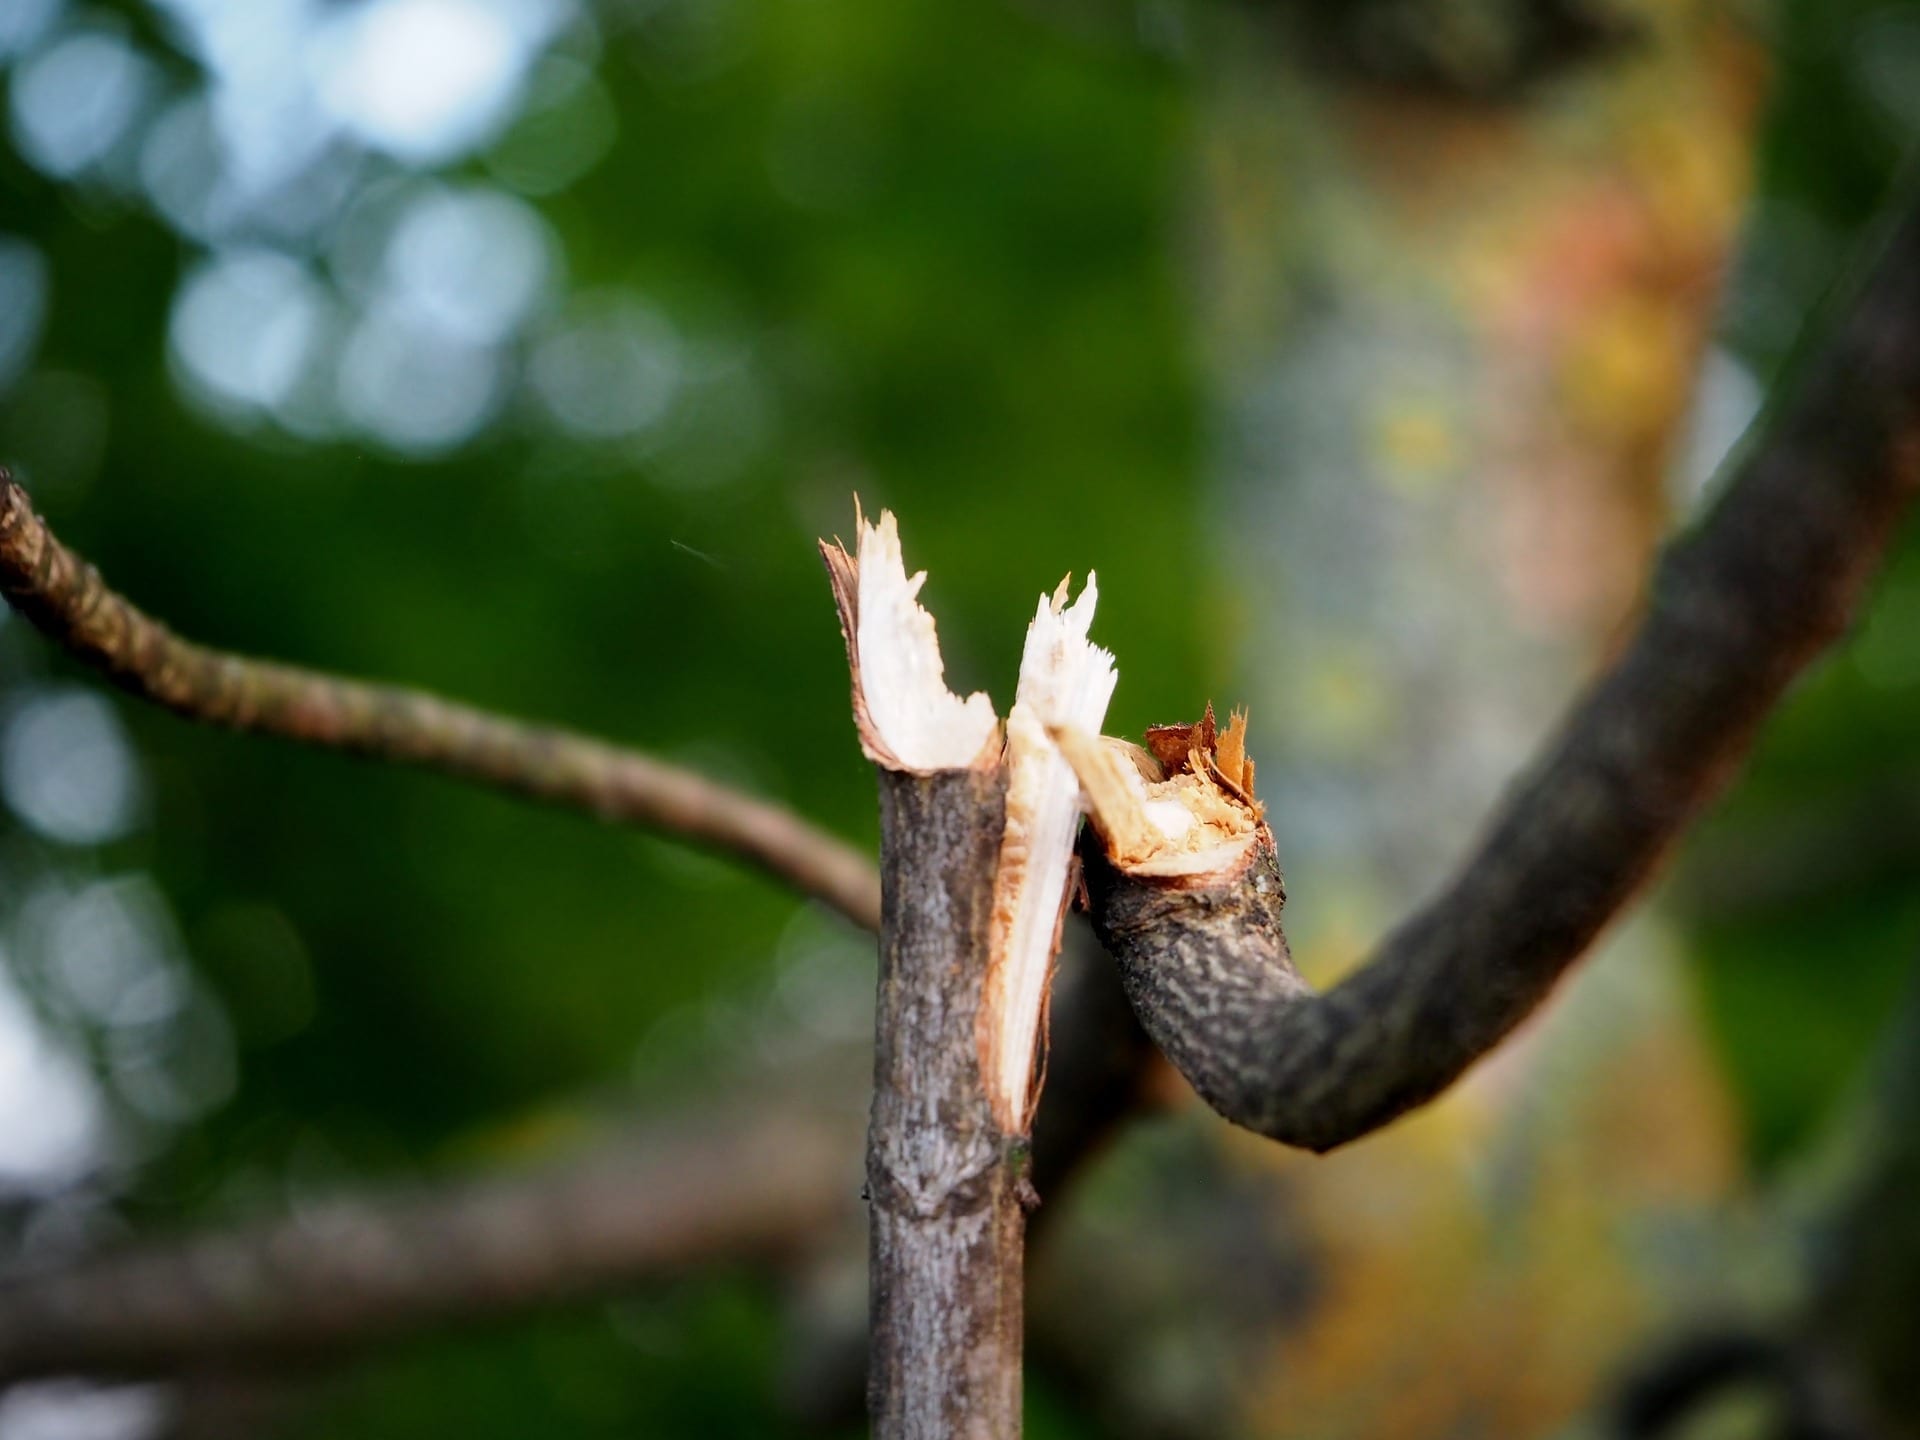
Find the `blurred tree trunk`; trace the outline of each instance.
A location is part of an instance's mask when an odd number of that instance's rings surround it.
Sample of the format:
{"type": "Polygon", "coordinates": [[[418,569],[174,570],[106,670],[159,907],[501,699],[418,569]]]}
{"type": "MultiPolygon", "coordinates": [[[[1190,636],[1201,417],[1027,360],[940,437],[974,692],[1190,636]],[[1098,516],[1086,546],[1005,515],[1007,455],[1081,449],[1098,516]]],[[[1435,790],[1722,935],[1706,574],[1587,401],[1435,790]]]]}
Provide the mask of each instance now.
{"type": "MultiPolygon", "coordinates": [[[[1648,2],[1614,26],[1576,6],[1361,4],[1191,9],[1184,43],[1200,79],[1191,269],[1217,420],[1212,545],[1229,560],[1218,572],[1208,669],[1239,677],[1229,699],[1251,703],[1261,785],[1289,881],[1289,937],[1314,982],[1334,980],[1387,922],[1436,887],[1545,728],[1633,611],[1655,547],[1704,478],[1686,437],[1689,413],[1741,409],[1741,372],[1709,351],[1708,334],[1743,201],[1763,74],[1758,45],[1714,5],[1648,2]]],[[[1035,1305],[1081,1316],[1074,1344],[1049,1355],[1117,1427],[1156,1435],[1544,1433],[1579,1412],[1638,1332],[1679,1303],[1692,1277],[1656,1264],[1627,1238],[1636,1226],[1703,1232],[1740,1180],[1730,1107],[1658,918],[1630,925],[1544,1016],[1432,1110],[1320,1167],[1192,1118],[1177,1132],[1142,1136],[1085,1223],[1064,1225],[1035,1305]],[[1145,1274],[1101,1265],[1130,1229],[1152,1234],[1168,1258],[1145,1274]],[[1214,1201],[1142,1177],[1171,1164],[1231,1199],[1233,1245],[1214,1201]],[[1521,1375],[1509,1363],[1516,1344],[1534,1357],[1521,1375]]],[[[1722,448],[1734,436],[1724,420],[1701,443],[1722,448]]]]}

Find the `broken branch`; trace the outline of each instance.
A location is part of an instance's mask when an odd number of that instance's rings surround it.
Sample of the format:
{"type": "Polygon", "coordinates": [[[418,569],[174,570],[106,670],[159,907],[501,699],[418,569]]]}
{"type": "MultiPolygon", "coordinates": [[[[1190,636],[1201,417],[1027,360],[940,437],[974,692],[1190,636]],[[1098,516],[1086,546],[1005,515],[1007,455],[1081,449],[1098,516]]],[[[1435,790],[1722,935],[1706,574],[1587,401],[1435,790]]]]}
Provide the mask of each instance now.
{"type": "MultiPolygon", "coordinates": [[[[1733,776],[1762,721],[1797,675],[1846,630],[1920,485],[1920,212],[1906,217],[1841,325],[1705,519],[1659,564],[1649,607],[1624,652],[1578,703],[1494,819],[1479,847],[1449,887],[1385,939],[1371,964],[1316,998],[1295,973],[1279,922],[1284,893],[1269,834],[1260,826],[1250,847],[1185,874],[1152,874],[1130,865],[1124,842],[1141,820],[1124,798],[1095,813],[1105,844],[1084,844],[1093,916],[1147,1031],[1215,1109],[1234,1122],[1286,1143],[1324,1151],[1366,1134],[1440,1093],[1527,1016],[1650,875],[1676,834],[1733,776]]],[[[1117,774],[1083,744],[1071,749],[1090,792],[1117,774]]]]}
{"type": "Polygon", "coordinates": [[[868,1400],[873,1432],[881,1440],[1002,1440],[1020,1433],[1023,1212],[1019,1193],[1024,1149],[996,1124],[987,1095],[977,1039],[993,918],[995,869],[1005,826],[1005,778],[998,763],[999,724],[984,695],[961,701],[948,690],[932,617],[914,599],[926,576],[906,575],[893,516],[884,513],[878,526],[857,518],[857,552],[822,543],[848,650],[856,729],[879,774],[883,903],[875,1030],[874,1095],[867,1154],[870,1237],[868,1400]]]}

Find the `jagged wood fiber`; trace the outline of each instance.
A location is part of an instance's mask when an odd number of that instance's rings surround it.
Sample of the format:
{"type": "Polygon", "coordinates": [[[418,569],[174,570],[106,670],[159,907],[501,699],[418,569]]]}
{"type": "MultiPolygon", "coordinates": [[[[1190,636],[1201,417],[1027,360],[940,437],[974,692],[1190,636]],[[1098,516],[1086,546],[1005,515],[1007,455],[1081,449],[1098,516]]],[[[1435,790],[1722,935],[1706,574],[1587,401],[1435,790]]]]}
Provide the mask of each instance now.
{"type": "Polygon", "coordinates": [[[1004,824],[1004,774],[997,768],[940,771],[924,777],[879,768],[882,827],[882,934],[876,1030],[875,1085],[867,1164],[871,1227],[869,1407],[875,1436],[883,1440],[1003,1440],[1020,1432],[1025,1147],[995,1126],[982,1079],[977,1030],[986,968],[994,875],[1004,824]]]}
{"type": "Polygon", "coordinates": [[[1477,849],[1449,887],[1387,937],[1369,965],[1319,998],[1294,973],[1278,921],[1283,895],[1270,843],[1258,846],[1249,867],[1212,885],[1146,880],[1116,873],[1097,843],[1082,842],[1096,929],[1117,958],[1143,1026],[1206,1099],[1229,1120],[1286,1143],[1323,1151],[1364,1135],[1438,1094],[1526,1017],[1648,877],[1675,836],[1736,770],[1762,720],[1805,666],[1847,629],[1920,484],[1920,212],[1908,214],[1842,324],[1802,373],[1792,395],[1705,519],[1659,563],[1648,609],[1622,654],[1581,700],[1494,818],[1477,849]]]}

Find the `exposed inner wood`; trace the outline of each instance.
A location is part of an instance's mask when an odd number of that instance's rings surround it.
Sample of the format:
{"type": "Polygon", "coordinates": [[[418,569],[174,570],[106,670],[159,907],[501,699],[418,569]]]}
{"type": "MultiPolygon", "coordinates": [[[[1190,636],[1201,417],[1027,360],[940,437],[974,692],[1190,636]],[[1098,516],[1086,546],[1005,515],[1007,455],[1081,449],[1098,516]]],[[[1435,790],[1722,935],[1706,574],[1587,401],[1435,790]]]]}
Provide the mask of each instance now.
{"type": "Polygon", "coordinates": [[[927,572],[906,573],[894,515],[884,510],[878,524],[869,524],[856,508],[856,552],[851,556],[839,542],[821,542],[847,647],[852,681],[854,719],[863,751],[877,764],[891,770],[922,775],[992,763],[998,752],[999,724],[989,696],[978,691],[962,699],[948,690],[935,622],[917,598],[927,572]]]}
{"type": "Polygon", "coordinates": [[[1236,711],[1225,733],[1217,730],[1211,706],[1202,721],[1192,726],[1160,726],[1149,730],[1145,749],[1099,736],[1083,726],[1055,725],[1052,736],[1079,778],[1089,812],[1112,864],[1123,873],[1147,877],[1215,876],[1241,869],[1263,827],[1262,810],[1253,793],[1254,766],[1246,753],[1246,713],[1236,711]]]}
{"type": "MultiPolygon", "coordinates": [[[[948,690],[933,619],[916,599],[926,574],[906,575],[894,516],[884,511],[877,526],[858,516],[856,553],[822,543],[849,654],[855,720],[863,749],[880,770],[882,919],[876,1014],[874,1095],[867,1150],[870,1244],[869,1411],[876,1440],[1006,1440],[1020,1431],[1026,1145],[993,1102],[982,1036],[1003,1031],[1001,1008],[986,999],[995,936],[1005,920],[1026,926],[1017,904],[1002,915],[1001,853],[1009,831],[1000,724],[984,693],[961,699],[948,690]]],[[[1087,714],[1081,659],[1092,588],[1077,607],[1042,603],[1034,695],[1023,673],[1022,731],[1040,729],[1029,713],[1087,714]]],[[[1046,834],[1062,831],[1057,847],[1021,830],[1019,865],[1033,868],[1059,847],[1062,874],[1072,845],[1076,785],[1067,771],[1065,822],[1045,800],[1049,786],[1030,761],[1019,768],[1028,789],[1023,827],[1044,811],[1046,834]]],[[[1111,685],[1110,662],[1094,714],[1102,714],[1111,685]]]]}
{"type": "Polygon", "coordinates": [[[1007,818],[997,869],[989,968],[980,1018],[982,1070],[997,1122],[1008,1135],[1026,1134],[1035,1100],[1034,1061],[1068,893],[1074,846],[1082,812],[1079,779],[1048,733],[1051,726],[1071,726],[1098,732],[1117,680],[1112,654],[1087,639],[1099,593],[1092,573],[1078,599],[1069,605],[1066,579],[1051,597],[1042,596],[1026,637],[1016,699],[1007,723],[1007,818]]]}

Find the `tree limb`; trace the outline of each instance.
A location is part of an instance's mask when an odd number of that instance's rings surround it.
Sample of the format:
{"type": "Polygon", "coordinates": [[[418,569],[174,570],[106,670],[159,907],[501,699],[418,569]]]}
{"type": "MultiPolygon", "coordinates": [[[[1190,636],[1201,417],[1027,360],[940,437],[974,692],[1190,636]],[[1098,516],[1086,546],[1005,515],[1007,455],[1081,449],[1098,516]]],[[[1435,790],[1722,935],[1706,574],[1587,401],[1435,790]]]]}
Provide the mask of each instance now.
{"type": "Polygon", "coordinates": [[[977,1038],[995,871],[1004,825],[1004,779],[997,769],[946,770],[927,777],[882,768],[880,778],[885,903],[876,1023],[875,1083],[867,1162],[871,1233],[869,1411],[877,1440],[1005,1440],[1020,1433],[1024,1220],[1021,1156],[995,1122],[983,1083],[977,1038]]]}
{"type": "Polygon", "coordinates": [[[373,684],[219,651],[182,639],[111,589],[96,570],[60,543],[6,469],[0,467],[0,593],[50,639],[127,691],[188,719],[432,770],[614,821],[657,829],[752,863],[801,892],[821,899],[870,931],[879,927],[879,883],[872,861],[858,850],[785,809],[651,757],[562,729],[521,723],[410,688],[373,684]]]}
{"type": "Polygon", "coordinates": [[[106,1250],[61,1268],[0,1280],[0,1381],[52,1374],[153,1375],[243,1368],[331,1354],[439,1324],[463,1323],[615,1291],[624,1285],[722,1260],[789,1250],[812,1241],[855,1202],[858,1134],[851,1117],[796,1105],[761,1103],[654,1124],[567,1162],[422,1190],[322,1203],[295,1217],[106,1250]]]}
{"type": "MultiPolygon", "coordinates": [[[[725,1102],[634,1124],[571,1157],[515,1173],[453,1177],[420,1188],[337,1197],[300,1217],[157,1236],[0,1277],[0,1381],[52,1374],[175,1374],[268,1366],[276,1360],[352,1353],[375,1343],[454,1324],[492,1320],[609,1292],[639,1279],[828,1241],[853,1215],[859,1192],[859,1101],[855,1057],[834,1055],[725,1102]],[[405,1263],[392,1270],[376,1257],[398,1255],[405,1263]]],[[[1142,1071],[1151,1056],[1110,964],[1081,926],[1062,959],[1060,1012],[1035,1128],[1033,1175],[1053,1212],[1070,1181],[1136,1103],[1142,1071]]],[[[821,1406],[838,1406],[844,1390],[857,1416],[866,1349],[865,1326],[822,1353],[821,1406]]]]}
{"type": "Polygon", "coordinates": [[[1841,325],[1706,518],[1659,564],[1650,605],[1622,655],[1588,692],[1500,810],[1474,855],[1448,888],[1387,937],[1371,964],[1317,998],[1295,973],[1278,920],[1285,895],[1265,828],[1235,864],[1206,877],[1150,878],[1111,864],[1102,843],[1084,843],[1095,927],[1115,957],[1143,1025],[1207,1101],[1230,1120],[1283,1142],[1323,1151],[1364,1135],[1441,1092],[1525,1018],[1646,880],[1677,833],[1733,775],[1761,722],[1797,675],[1847,628],[1920,483],[1920,213],[1903,222],[1841,325]]]}

